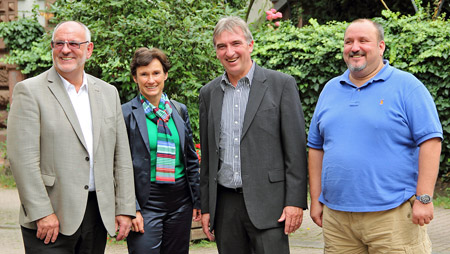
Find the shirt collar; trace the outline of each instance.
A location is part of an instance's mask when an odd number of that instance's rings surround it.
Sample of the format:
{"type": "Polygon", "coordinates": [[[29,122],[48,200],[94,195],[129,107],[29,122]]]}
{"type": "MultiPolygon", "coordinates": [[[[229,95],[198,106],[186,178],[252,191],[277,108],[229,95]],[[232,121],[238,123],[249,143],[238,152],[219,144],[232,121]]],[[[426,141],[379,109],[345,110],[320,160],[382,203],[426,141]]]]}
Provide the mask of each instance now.
{"type": "MultiPolygon", "coordinates": [[[[254,74],[255,69],[255,65],[256,65],[254,61],[252,61],[252,66],[248,73],[242,78],[238,81],[245,80],[245,78],[248,82],[248,85],[251,87],[252,82],[254,74]]],[[[232,86],[231,82],[229,80],[226,72],[223,73],[220,85],[223,91],[225,89],[226,85],[230,85],[232,86]]]]}
{"type": "MultiPolygon", "coordinates": [[[[383,59],[383,63],[384,65],[382,69],[371,79],[359,88],[367,86],[374,82],[379,81],[383,81],[387,80],[392,73],[394,68],[395,67],[393,67],[389,65],[389,61],[385,59],[383,59]]],[[[347,69],[341,77],[340,76],[339,82],[343,85],[349,85],[354,86],[354,84],[349,80],[350,71],[347,69]]]]}
{"type": "MultiPolygon", "coordinates": [[[[75,86],[68,81],[64,78],[58,73],[67,92],[68,92],[72,89],[75,89],[75,86]]],[[[82,84],[80,88],[80,91],[85,90],[87,91],[88,87],[87,78],[86,74],[83,70],[83,79],[82,84]]]]}

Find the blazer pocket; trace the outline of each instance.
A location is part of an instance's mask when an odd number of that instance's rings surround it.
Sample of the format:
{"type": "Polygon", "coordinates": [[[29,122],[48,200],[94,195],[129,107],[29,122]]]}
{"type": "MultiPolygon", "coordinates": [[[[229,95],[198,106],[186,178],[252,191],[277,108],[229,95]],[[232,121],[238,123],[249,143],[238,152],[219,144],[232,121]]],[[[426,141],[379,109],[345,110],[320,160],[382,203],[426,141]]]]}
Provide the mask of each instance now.
{"type": "Polygon", "coordinates": [[[270,107],[269,107],[258,109],[258,111],[256,113],[257,116],[267,116],[265,115],[273,116],[279,114],[279,111],[278,107],[274,106],[270,107]]]}
{"type": "Polygon", "coordinates": [[[42,178],[45,186],[49,186],[49,187],[54,185],[56,177],[55,176],[45,175],[41,175],[42,178]]]}
{"type": "Polygon", "coordinates": [[[114,114],[113,116],[108,116],[104,118],[104,120],[105,124],[109,124],[114,122],[115,118],[114,114]]]}
{"type": "Polygon", "coordinates": [[[285,174],[284,170],[270,170],[268,173],[270,183],[271,182],[276,182],[285,181],[285,174]]]}

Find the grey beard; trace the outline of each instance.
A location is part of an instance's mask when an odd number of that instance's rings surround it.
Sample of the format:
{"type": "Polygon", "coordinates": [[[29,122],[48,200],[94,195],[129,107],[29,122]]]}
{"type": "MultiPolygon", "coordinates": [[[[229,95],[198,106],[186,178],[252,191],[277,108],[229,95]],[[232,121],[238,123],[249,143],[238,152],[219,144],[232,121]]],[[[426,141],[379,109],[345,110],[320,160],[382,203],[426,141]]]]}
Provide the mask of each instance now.
{"type": "Polygon", "coordinates": [[[366,68],[367,64],[368,63],[364,63],[364,64],[358,67],[353,66],[350,64],[348,64],[348,67],[351,72],[357,72],[361,71],[366,68]]]}

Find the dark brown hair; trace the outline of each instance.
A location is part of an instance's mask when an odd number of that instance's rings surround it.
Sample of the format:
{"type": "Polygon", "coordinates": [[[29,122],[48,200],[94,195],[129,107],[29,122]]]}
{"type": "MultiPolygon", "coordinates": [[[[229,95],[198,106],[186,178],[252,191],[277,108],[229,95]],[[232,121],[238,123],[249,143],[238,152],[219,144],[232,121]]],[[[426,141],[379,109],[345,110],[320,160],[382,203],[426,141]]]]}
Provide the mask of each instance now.
{"type": "Polygon", "coordinates": [[[146,66],[151,63],[154,59],[158,59],[160,62],[163,68],[164,73],[168,72],[171,66],[169,61],[165,53],[161,50],[157,48],[153,48],[149,49],[145,47],[141,47],[135,51],[133,58],[130,65],[131,74],[132,74],[134,78],[136,76],[137,68],[141,66],[146,66]]]}
{"type": "Polygon", "coordinates": [[[372,24],[376,29],[377,34],[378,44],[380,41],[384,41],[384,30],[382,26],[378,23],[372,20],[363,18],[361,18],[353,21],[349,24],[345,30],[345,31],[344,35],[346,33],[349,26],[355,23],[359,23],[368,22],[372,24]]]}

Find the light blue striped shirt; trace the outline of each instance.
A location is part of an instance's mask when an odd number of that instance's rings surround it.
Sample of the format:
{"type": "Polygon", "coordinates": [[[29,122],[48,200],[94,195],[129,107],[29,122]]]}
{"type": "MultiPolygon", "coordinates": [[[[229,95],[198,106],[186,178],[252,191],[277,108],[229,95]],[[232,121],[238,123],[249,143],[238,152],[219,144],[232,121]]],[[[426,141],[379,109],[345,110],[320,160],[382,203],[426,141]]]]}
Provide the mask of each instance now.
{"type": "Polygon", "coordinates": [[[252,66],[246,76],[240,79],[235,87],[230,83],[226,74],[224,72],[220,85],[224,92],[224,96],[223,100],[220,130],[219,151],[220,149],[220,169],[218,173],[218,183],[223,186],[229,188],[237,188],[242,187],[240,148],[240,143],[244,118],[250,90],[255,68],[255,63],[253,62],[252,66]]]}

